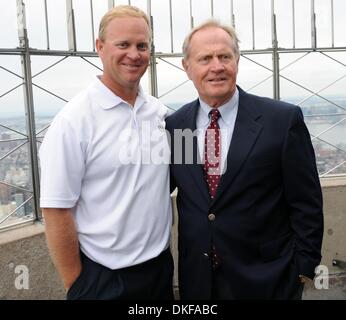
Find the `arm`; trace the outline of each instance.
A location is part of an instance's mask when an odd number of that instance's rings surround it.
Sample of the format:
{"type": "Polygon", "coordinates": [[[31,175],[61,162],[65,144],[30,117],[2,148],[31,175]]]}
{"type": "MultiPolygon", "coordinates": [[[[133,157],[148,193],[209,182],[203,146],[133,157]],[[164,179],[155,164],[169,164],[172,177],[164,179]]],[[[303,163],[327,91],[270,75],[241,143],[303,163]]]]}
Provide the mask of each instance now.
{"type": "Polygon", "coordinates": [[[80,259],[78,238],[73,216],[71,210],[69,209],[44,208],[43,213],[45,221],[46,236],[47,242],[51,257],[63,282],[65,289],[68,290],[79,275],[82,268],[80,259]]]}
{"type": "Polygon", "coordinates": [[[175,190],[177,187],[174,177],[171,170],[170,171],[170,193],[172,194],[175,190]]]}
{"type": "Polygon", "coordinates": [[[172,166],[174,163],[174,147],[172,149],[172,146],[174,146],[174,139],[173,133],[174,131],[170,126],[169,120],[167,121],[166,122],[166,133],[169,146],[171,154],[170,163],[170,193],[172,194],[175,190],[177,186],[175,181],[174,176],[172,173],[172,166]]]}
{"type": "Polygon", "coordinates": [[[301,110],[297,108],[292,115],[282,154],[282,169],[283,175],[285,196],[289,210],[291,227],[295,235],[295,257],[299,273],[312,279],[314,276],[315,267],[320,263],[323,232],[323,222],[322,195],[320,183],[316,166],[315,156],[310,136],[305,124],[301,110]]]}
{"type": "Polygon", "coordinates": [[[80,192],[84,175],[84,153],[82,147],[82,141],[75,124],[71,124],[69,120],[62,116],[57,116],[46,134],[39,151],[41,163],[41,174],[40,205],[42,209],[45,221],[47,243],[51,257],[54,263],[66,289],[68,290],[80,273],[81,269],[81,264],[79,254],[79,245],[77,232],[71,208],[75,206],[80,196],[80,192]]]}

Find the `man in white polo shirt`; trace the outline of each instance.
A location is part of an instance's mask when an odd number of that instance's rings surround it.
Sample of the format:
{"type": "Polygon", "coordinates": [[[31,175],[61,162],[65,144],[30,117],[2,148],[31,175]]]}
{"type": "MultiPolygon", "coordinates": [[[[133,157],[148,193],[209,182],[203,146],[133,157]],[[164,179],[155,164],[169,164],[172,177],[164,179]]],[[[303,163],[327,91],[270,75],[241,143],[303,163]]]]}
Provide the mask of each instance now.
{"type": "Polygon", "coordinates": [[[67,291],[67,299],[172,299],[173,260],[169,248],[172,213],[169,188],[169,154],[165,131],[165,118],[167,110],[157,99],[146,94],[141,90],[139,83],[148,66],[150,55],[150,30],[148,18],[143,11],[131,6],[118,6],[106,13],[100,24],[99,37],[96,41],[96,48],[103,65],[103,74],[69,102],[54,119],[40,148],[41,170],[41,203],[46,225],[46,236],[51,255],[67,291]]]}

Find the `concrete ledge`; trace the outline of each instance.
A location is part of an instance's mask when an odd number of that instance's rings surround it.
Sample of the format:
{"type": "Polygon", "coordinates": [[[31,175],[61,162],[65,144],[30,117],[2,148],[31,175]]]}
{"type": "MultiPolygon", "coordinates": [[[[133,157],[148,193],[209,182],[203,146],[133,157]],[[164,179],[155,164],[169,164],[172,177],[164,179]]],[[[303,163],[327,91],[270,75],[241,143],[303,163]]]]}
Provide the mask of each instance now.
{"type": "Polygon", "coordinates": [[[12,230],[0,233],[0,300],[13,299],[25,300],[30,299],[65,299],[64,289],[53,264],[50,259],[45,240],[44,227],[40,222],[35,224],[12,230]]]}
{"type": "Polygon", "coordinates": [[[36,224],[31,224],[24,227],[14,229],[3,232],[0,232],[0,246],[6,244],[13,242],[18,241],[38,235],[44,233],[44,227],[43,223],[34,223],[36,224]]]}
{"type": "Polygon", "coordinates": [[[320,179],[322,188],[324,189],[330,187],[346,186],[346,175],[344,176],[331,176],[323,178],[320,179]]]}
{"type": "MultiPolygon", "coordinates": [[[[324,212],[324,235],[322,249],[322,264],[328,267],[330,274],[346,273],[345,265],[343,266],[335,266],[332,261],[336,259],[346,262],[346,182],[346,177],[332,177],[330,178],[325,178],[321,179],[321,182],[323,190],[324,212]]],[[[346,291],[345,293],[345,299],[346,297],[346,291]]]]}
{"type": "Polygon", "coordinates": [[[305,285],[303,296],[303,300],[346,300],[346,273],[341,273],[339,274],[329,275],[328,288],[322,288],[318,289],[312,285],[305,285]]]}

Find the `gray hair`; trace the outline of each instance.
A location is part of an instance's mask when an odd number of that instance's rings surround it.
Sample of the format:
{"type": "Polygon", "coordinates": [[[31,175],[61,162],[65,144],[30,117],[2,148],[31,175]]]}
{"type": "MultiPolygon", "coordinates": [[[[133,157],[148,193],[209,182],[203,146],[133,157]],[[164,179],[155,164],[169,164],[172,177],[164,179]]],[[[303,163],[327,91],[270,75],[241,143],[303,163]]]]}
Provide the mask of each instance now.
{"type": "Polygon", "coordinates": [[[185,59],[187,59],[189,55],[190,45],[191,40],[194,34],[200,30],[208,28],[213,28],[213,27],[222,29],[229,34],[229,35],[233,41],[233,50],[237,57],[239,57],[240,53],[239,48],[239,40],[235,31],[234,28],[227,25],[222,24],[218,21],[213,19],[211,19],[199,25],[192,29],[188,35],[186,37],[183,43],[183,49],[182,47],[184,58],[185,59]]]}

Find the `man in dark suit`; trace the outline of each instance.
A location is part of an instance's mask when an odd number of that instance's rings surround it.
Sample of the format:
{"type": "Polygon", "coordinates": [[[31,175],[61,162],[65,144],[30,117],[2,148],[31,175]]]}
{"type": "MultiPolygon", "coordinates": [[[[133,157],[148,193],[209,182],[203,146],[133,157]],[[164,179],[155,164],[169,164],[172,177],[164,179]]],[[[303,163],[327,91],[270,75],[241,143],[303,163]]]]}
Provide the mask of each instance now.
{"type": "Polygon", "coordinates": [[[183,50],[184,54],[183,67],[199,92],[199,99],[184,106],[166,119],[171,139],[172,160],[171,173],[172,186],[178,188],[177,203],[179,215],[179,279],[181,299],[301,299],[304,282],[314,278],[316,266],[320,263],[323,230],[322,194],[311,141],[300,107],[271,99],[248,94],[236,85],[239,57],[238,40],[234,30],[215,21],[209,21],[191,31],[184,43],[183,50]]]}

